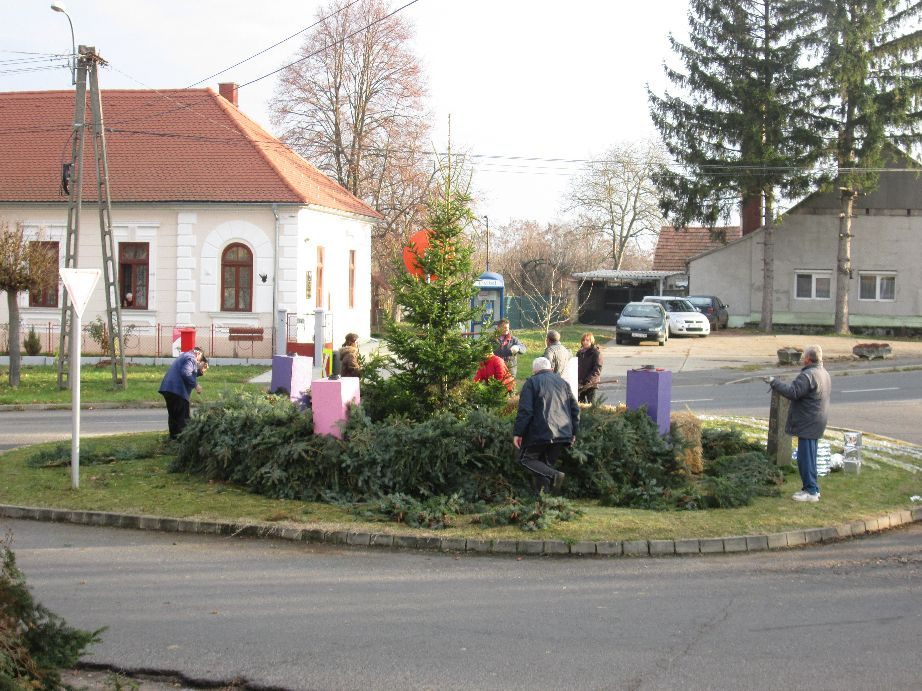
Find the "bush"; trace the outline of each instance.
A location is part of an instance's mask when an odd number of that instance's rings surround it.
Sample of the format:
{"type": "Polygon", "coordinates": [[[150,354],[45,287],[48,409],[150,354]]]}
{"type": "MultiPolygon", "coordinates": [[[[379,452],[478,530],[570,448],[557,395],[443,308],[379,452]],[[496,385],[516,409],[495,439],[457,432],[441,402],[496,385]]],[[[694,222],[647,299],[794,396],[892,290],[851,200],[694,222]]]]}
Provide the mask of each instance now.
{"type": "Polygon", "coordinates": [[[0,544],[0,689],[43,689],[55,691],[61,688],[60,670],[74,666],[90,645],[99,642],[102,629],[92,632],[84,631],[70,627],[62,619],[34,601],[26,585],[24,576],[16,566],[15,557],[9,546],[10,540],[9,535],[0,544]]]}
{"type": "Polygon", "coordinates": [[[32,356],[38,355],[41,351],[41,342],[34,328],[35,327],[30,327],[29,331],[23,343],[24,349],[27,355],[32,356]]]}
{"type": "MultiPolygon", "coordinates": [[[[437,497],[454,497],[463,504],[475,502],[502,503],[518,496],[530,496],[531,477],[520,465],[511,440],[513,405],[499,411],[486,406],[438,412],[421,421],[394,415],[383,421],[372,420],[363,406],[352,406],[343,427],[343,439],[313,435],[310,411],[299,412],[287,397],[244,394],[203,408],[180,435],[180,448],[171,470],[200,474],[209,479],[235,483],[264,496],[289,499],[364,502],[390,497],[385,513],[430,526],[444,523],[446,514],[437,503],[420,508],[408,502],[426,502],[437,497]]],[[[685,466],[698,426],[686,423],[664,438],[643,410],[623,411],[601,405],[581,409],[581,431],[575,444],[562,456],[559,466],[568,475],[565,496],[599,500],[604,505],[651,509],[740,506],[759,494],[778,490],[779,475],[761,451],[752,456],[731,453],[705,463],[704,476],[696,481],[685,466]]],[[[746,441],[737,433],[705,431],[709,451],[761,447],[746,441]]]]}

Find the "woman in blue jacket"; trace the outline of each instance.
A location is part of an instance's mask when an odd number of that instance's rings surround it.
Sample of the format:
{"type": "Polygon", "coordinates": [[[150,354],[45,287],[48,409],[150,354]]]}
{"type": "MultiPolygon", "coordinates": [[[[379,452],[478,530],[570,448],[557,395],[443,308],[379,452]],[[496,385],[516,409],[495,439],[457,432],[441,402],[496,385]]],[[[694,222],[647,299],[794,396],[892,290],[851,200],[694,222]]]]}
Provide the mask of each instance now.
{"type": "Polygon", "coordinates": [[[190,397],[193,390],[201,395],[202,387],[196,380],[208,369],[207,359],[202,349],[196,346],[191,350],[180,354],[174,361],[165,375],[160,385],[159,392],[165,399],[168,412],[168,423],[170,440],[175,440],[182,431],[190,416],[190,397]]]}

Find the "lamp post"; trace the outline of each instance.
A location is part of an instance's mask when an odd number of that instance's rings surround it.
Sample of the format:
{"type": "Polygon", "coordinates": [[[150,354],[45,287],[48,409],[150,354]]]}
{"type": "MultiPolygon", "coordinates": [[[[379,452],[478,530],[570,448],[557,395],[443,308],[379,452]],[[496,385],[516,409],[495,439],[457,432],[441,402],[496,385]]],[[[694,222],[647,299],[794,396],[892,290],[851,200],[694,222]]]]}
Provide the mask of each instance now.
{"type": "Polygon", "coordinates": [[[72,22],[64,4],[58,0],[52,0],[50,7],[53,11],[62,13],[67,19],[69,24],[72,40],[71,64],[72,78],[72,85],[76,85],[76,49],[74,31],[72,22]]]}
{"type": "Polygon", "coordinates": [[[490,271],[490,239],[489,220],[488,215],[484,215],[483,218],[485,222],[486,228],[486,271],[490,271]]]}

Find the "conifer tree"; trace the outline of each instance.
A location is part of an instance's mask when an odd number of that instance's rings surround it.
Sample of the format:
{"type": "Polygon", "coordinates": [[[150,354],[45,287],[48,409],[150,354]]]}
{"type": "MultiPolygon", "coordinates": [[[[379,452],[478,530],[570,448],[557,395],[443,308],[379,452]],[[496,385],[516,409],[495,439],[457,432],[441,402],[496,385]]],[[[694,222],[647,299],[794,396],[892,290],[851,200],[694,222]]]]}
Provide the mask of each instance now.
{"type": "Polygon", "coordinates": [[[840,207],[836,267],[835,332],[849,334],[848,293],[852,273],[851,250],[853,203],[861,193],[875,189],[879,182],[879,170],[886,161],[888,141],[906,146],[919,141],[922,87],[922,63],[920,59],[922,2],[912,0],[801,0],[801,6],[815,11],[814,29],[808,37],[820,54],[821,78],[816,86],[816,101],[828,143],[827,154],[834,163],[834,173],[827,185],[840,191],[840,207]]]}
{"type": "Polygon", "coordinates": [[[428,216],[429,246],[414,252],[419,272],[398,272],[392,283],[395,301],[402,310],[403,322],[387,321],[384,338],[392,360],[391,385],[408,394],[417,402],[417,412],[441,410],[452,407],[461,384],[468,381],[492,347],[487,336],[472,336],[467,333],[472,320],[480,318],[481,309],[471,305],[476,292],[471,258],[474,250],[465,230],[475,218],[469,206],[471,198],[460,183],[463,175],[453,167],[450,154],[441,167],[441,180],[436,197],[430,203],[428,216]]]}
{"type": "Polygon", "coordinates": [[[665,214],[679,229],[697,220],[713,228],[720,220],[727,221],[739,208],[740,201],[754,200],[762,210],[764,226],[761,329],[771,332],[773,313],[773,224],[777,196],[797,194],[808,188],[810,164],[821,148],[804,86],[810,83],[808,69],[800,62],[801,47],[798,32],[809,12],[788,0],[691,0],[689,7],[689,41],[687,46],[670,36],[671,45],[684,67],[680,69],[664,68],[677,93],[654,94],[648,88],[651,116],[678,167],[661,171],[655,179],[662,195],[661,206],[665,214]]]}

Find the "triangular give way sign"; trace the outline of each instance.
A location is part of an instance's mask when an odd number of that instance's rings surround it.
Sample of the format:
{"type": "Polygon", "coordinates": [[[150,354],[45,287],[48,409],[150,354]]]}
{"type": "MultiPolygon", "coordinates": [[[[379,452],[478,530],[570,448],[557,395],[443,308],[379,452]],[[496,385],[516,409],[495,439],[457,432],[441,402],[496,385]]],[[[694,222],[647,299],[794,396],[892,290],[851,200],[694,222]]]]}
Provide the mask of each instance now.
{"type": "Polygon", "coordinates": [[[101,269],[60,268],[59,273],[69,295],[75,311],[78,317],[82,316],[90,297],[101,275],[101,269]]]}

